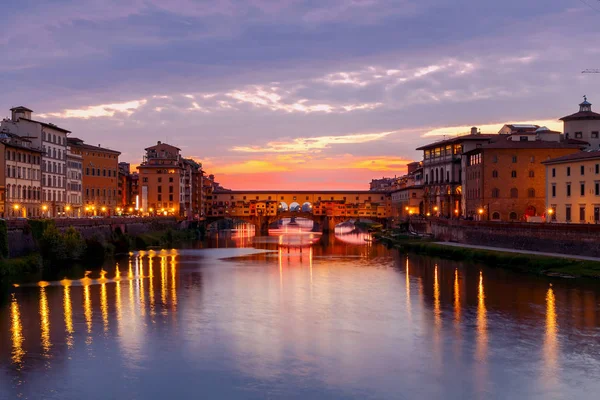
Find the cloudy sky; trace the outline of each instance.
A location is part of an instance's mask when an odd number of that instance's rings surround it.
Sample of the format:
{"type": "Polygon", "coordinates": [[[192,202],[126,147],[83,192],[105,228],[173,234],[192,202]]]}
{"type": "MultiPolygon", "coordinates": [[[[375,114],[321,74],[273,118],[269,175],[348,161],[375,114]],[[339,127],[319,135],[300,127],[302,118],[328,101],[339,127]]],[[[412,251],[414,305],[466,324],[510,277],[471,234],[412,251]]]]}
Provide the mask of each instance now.
{"type": "Polygon", "coordinates": [[[557,119],[575,111],[584,94],[600,109],[600,74],[580,74],[584,68],[600,68],[600,0],[509,0],[497,1],[465,0],[131,0],[60,0],[50,1],[21,0],[16,7],[4,7],[0,41],[3,56],[0,65],[0,108],[7,117],[11,106],[24,105],[35,110],[34,117],[66,128],[89,143],[121,150],[123,161],[140,162],[144,148],[160,140],[180,147],[185,155],[195,158],[225,186],[235,189],[293,188],[334,188],[365,189],[372,178],[403,174],[407,162],[421,158],[414,149],[439,135],[466,132],[473,124],[493,133],[506,122],[534,122],[560,129],[557,119]]]}

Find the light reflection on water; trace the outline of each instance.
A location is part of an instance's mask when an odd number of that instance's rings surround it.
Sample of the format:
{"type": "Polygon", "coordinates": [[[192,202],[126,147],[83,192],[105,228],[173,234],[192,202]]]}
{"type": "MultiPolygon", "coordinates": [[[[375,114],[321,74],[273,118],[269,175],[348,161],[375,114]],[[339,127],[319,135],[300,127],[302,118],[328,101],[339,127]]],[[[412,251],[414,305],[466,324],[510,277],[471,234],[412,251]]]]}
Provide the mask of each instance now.
{"type": "Polygon", "coordinates": [[[106,272],[88,274],[80,280],[53,282],[16,288],[8,303],[0,307],[0,398],[197,398],[199,389],[208,398],[421,398],[425,399],[502,398],[594,398],[600,389],[600,320],[598,310],[600,291],[597,284],[544,279],[513,274],[506,271],[410,255],[400,255],[364,240],[333,236],[305,246],[297,246],[297,239],[278,235],[252,240],[258,251],[235,248],[236,237],[223,237],[218,249],[137,252],[119,265],[105,266],[106,272]]]}

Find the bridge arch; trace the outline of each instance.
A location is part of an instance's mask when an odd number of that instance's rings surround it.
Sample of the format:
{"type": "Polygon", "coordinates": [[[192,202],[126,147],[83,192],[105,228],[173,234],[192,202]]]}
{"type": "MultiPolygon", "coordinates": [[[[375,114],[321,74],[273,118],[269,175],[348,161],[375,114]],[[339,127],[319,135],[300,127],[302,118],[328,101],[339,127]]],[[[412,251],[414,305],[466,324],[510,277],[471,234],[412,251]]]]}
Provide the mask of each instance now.
{"type": "Polygon", "coordinates": [[[300,212],[308,212],[312,213],[312,207],[313,209],[312,203],[311,203],[307,201],[302,204],[300,212]]]}
{"type": "Polygon", "coordinates": [[[296,212],[301,211],[301,207],[299,203],[294,201],[294,202],[291,203],[289,207],[289,211],[294,212],[296,212]]]}
{"type": "Polygon", "coordinates": [[[278,211],[280,212],[289,211],[289,207],[287,203],[285,201],[281,201],[278,206],[278,211]]]}

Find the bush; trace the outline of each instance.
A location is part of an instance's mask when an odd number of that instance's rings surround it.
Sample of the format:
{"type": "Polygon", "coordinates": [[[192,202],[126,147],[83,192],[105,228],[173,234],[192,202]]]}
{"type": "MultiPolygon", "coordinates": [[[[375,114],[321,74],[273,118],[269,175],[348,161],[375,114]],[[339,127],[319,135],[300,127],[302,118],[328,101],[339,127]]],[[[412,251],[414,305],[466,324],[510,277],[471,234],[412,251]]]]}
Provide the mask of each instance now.
{"type": "Polygon", "coordinates": [[[55,225],[51,224],[46,227],[39,241],[40,251],[43,259],[51,262],[58,262],[81,259],[86,249],[86,244],[80,233],[72,227],[69,227],[65,233],[61,233],[55,225]]]}
{"type": "Polygon", "coordinates": [[[31,274],[41,271],[42,265],[42,260],[39,254],[33,254],[31,255],[17,258],[0,260],[0,278],[19,276],[31,274]]]}
{"type": "Polygon", "coordinates": [[[9,253],[8,240],[8,232],[7,225],[5,220],[0,220],[0,258],[4,258],[8,257],[9,253]]]}

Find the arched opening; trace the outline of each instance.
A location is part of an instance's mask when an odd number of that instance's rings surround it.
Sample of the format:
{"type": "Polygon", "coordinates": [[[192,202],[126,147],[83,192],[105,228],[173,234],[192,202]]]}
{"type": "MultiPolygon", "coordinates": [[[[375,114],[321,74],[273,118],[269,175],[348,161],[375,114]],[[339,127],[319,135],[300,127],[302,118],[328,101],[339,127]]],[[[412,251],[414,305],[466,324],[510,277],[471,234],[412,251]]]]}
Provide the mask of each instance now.
{"type": "Polygon", "coordinates": [[[509,214],[509,218],[512,222],[513,221],[517,220],[517,214],[516,212],[512,212],[509,214]]]}
{"type": "Polygon", "coordinates": [[[536,208],[533,206],[528,206],[525,212],[525,216],[528,217],[535,216],[536,214],[536,208]]]}
{"type": "Polygon", "coordinates": [[[299,203],[295,202],[292,202],[289,207],[289,211],[294,212],[300,211],[301,207],[299,203]]]}
{"type": "Polygon", "coordinates": [[[301,211],[304,212],[312,212],[312,204],[310,202],[306,202],[302,204],[301,211]]]}
{"type": "Polygon", "coordinates": [[[282,202],[279,203],[278,210],[281,212],[290,210],[289,209],[289,207],[287,203],[282,201],[282,202]]]}
{"type": "Polygon", "coordinates": [[[498,212],[493,212],[492,215],[492,220],[500,220],[500,213],[498,212]]]}

